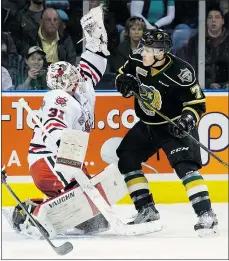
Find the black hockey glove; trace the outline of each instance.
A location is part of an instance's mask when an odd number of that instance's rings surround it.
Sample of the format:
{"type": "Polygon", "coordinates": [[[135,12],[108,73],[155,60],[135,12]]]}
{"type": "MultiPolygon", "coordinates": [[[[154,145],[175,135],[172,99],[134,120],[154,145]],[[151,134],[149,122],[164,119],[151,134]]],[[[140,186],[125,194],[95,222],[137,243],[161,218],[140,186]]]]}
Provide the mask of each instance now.
{"type": "Polygon", "coordinates": [[[116,81],[116,86],[117,90],[121,93],[123,97],[128,98],[132,96],[131,91],[133,91],[137,93],[139,92],[139,86],[138,82],[133,75],[129,74],[123,74],[119,76],[118,77],[116,81]]]}
{"type": "Polygon", "coordinates": [[[182,138],[186,136],[186,134],[182,131],[185,131],[189,133],[195,126],[196,122],[193,116],[190,114],[186,112],[184,112],[183,114],[182,112],[181,118],[176,122],[177,126],[181,129],[179,129],[173,125],[171,125],[169,126],[170,132],[172,135],[178,138],[182,138]]]}

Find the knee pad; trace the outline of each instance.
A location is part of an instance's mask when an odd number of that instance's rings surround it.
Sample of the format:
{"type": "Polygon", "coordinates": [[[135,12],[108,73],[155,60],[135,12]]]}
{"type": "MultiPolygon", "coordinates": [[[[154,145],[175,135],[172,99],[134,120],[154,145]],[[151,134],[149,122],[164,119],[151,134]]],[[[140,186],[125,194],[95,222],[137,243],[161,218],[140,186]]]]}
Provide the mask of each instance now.
{"type": "Polygon", "coordinates": [[[141,162],[140,162],[136,159],[132,153],[125,151],[119,156],[118,166],[119,170],[122,174],[130,173],[129,172],[137,170],[141,170],[141,162]]]}
{"type": "Polygon", "coordinates": [[[187,161],[181,161],[183,162],[178,162],[175,166],[174,168],[177,174],[180,179],[184,178],[185,176],[188,172],[196,171],[200,168],[198,166],[195,162],[187,161]]]}

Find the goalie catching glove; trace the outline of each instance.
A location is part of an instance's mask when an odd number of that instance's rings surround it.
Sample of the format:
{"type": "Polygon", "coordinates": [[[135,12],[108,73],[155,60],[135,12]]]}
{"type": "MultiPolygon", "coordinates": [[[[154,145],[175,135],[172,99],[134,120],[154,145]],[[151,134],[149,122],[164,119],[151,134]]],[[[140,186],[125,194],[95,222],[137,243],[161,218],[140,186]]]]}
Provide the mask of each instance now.
{"type": "Polygon", "coordinates": [[[103,20],[104,18],[103,9],[102,5],[99,6],[90,10],[89,13],[83,16],[80,21],[86,40],[86,46],[84,47],[90,51],[95,53],[97,52],[101,52],[106,56],[110,55],[110,53],[107,48],[107,42],[108,40],[106,31],[103,20]]]}
{"type": "Polygon", "coordinates": [[[183,112],[180,119],[176,122],[176,123],[179,128],[175,127],[177,126],[171,125],[169,126],[170,132],[172,135],[178,138],[182,138],[186,136],[186,133],[182,132],[184,131],[188,133],[195,127],[196,123],[195,119],[192,114],[185,112],[183,112]]]}
{"type": "Polygon", "coordinates": [[[116,78],[116,82],[115,82],[117,90],[121,93],[123,97],[128,98],[132,96],[132,94],[131,92],[133,91],[137,93],[139,92],[139,84],[138,82],[133,75],[129,74],[121,74],[116,78]]]}

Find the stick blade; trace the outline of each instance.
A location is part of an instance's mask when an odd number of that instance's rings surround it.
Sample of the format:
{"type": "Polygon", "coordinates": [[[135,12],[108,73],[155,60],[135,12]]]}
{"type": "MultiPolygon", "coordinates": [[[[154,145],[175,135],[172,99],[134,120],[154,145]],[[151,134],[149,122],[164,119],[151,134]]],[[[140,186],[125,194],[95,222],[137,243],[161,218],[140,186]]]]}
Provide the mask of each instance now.
{"type": "Polygon", "coordinates": [[[64,244],[58,247],[54,247],[55,252],[59,255],[63,255],[62,256],[67,254],[73,250],[73,245],[69,242],[65,242],[64,244]]]}

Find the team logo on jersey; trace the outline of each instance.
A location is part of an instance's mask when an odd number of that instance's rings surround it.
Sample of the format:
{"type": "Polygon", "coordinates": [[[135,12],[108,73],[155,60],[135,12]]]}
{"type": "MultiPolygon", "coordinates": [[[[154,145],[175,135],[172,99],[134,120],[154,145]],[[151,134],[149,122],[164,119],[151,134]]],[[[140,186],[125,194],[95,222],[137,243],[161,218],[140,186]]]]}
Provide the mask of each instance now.
{"type": "Polygon", "coordinates": [[[140,86],[140,94],[141,98],[147,102],[149,104],[158,110],[160,110],[162,105],[162,100],[160,92],[154,87],[153,86],[149,86],[142,84],[140,86]]]}
{"type": "Polygon", "coordinates": [[[67,105],[67,101],[69,101],[65,98],[67,97],[62,97],[58,96],[56,99],[55,104],[57,105],[61,105],[63,107],[67,105]]]}
{"type": "MultiPolygon", "coordinates": [[[[160,110],[162,105],[162,100],[160,92],[152,86],[149,86],[142,84],[140,86],[140,94],[141,98],[147,102],[150,105],[158,110],[160,110]]],[[[155,112],[151,110],[146,106],[145,106],[143,102],[139,101],[138,100],[139,105],[144,112],[148,115],[150,116],[154,116],[155,114],[155,112]]]]}
{"type": "Polygon", "coordinates": [[[157,34],[157,38],[159,41],[162,37],[162,34],[158,33],[160,34],[157,34]]]}
{"type": "Polygon", "coordinates": [[[148,71],[143,69],[139,67],[136,67],[136,72],[141,75],[145,77],[147,76],[148,72],[148,71]]]}
{"type": "Polygon", "coordinates": [[[190,82],[190,84],[193,80],[193,77],[191,71],[187,68],[183,69],[181,69],[181,71],[178,75],[178,76],[182,82],[190,82]]]}

